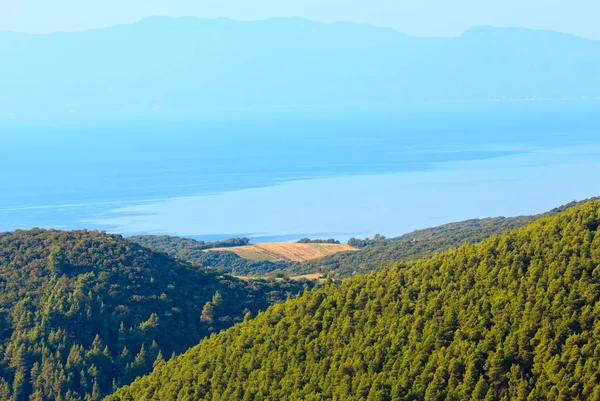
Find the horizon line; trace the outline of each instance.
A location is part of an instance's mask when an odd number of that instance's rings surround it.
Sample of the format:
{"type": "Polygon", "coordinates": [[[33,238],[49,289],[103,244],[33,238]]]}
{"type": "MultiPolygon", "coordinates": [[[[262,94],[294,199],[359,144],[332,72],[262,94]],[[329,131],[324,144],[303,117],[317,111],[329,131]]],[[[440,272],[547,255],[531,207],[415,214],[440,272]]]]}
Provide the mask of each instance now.
{"type": "Polygon", "coordinates": [[[238,19],[227,17],[217,17],[211,18],[195,16],[176,16],[160,15],[156,14],[147,16],[132,22],[114,24],[77,30],[60,30],[49,32],[32,32],[0,29],[0,33],[6,33],[36,36],[63,35],[82,33],[102,30],[120,27],[137,25],[152,19],[179,20],[216,21],[225,21],[250,24],[278,20],[296,20],[318,24],[328,25],[345,24],[369,27],[375,29],[390,30],[398,34],[414,38],[439,39],[456,39],[475,29],[488,28],[500,30],[523,30],[535,32],[544,32],[564,35],[592,41],[600,41],[600,39],[591,38],[571,33],[549,29],[539,29],[522,26],[472,25],[461,33],[455,36],[423,35],[413,35],[407,34],[391,26],[380,25],[346,20],[330,21],[323,21],[295,16],[278,16],[259,19],[238,19]]]}

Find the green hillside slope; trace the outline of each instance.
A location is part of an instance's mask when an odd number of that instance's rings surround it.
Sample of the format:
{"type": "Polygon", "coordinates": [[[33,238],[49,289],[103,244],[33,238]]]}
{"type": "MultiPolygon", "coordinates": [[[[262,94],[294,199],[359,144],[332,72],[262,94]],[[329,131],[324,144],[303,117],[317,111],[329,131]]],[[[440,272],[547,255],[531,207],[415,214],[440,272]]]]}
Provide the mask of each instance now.
{"type": "Polygon", "coordinates": [[[328,285],[280,305],[275,305],[253,320],[244,322],[206,340],[183,355],[159,366],[149,375],[120,390],[107,400],[325,400],[600,400],[600,236],[600,203],[588,203],[551,218],[543,219],[521,229],[414,262],[406,262],[389,269],[347,280],[340,286],[328,285]]]}
{"type": "Polygon", "coordinates": [[[438,252],[457,247],[466,243],[478,243],[489,237],[501,234],[509,230],[517,229],[545,217],[554,216],[564,211],[600,198],[593,198],[587,200],[569,203],[537,215],[511,217],[499,217],[480,219],[476,219],[446,224],[441,226],[419,230],[398,237],[388,238],[378,236],[373,239],[351,239],[348,244],[355,247],[362,248],[360,252],[349,252],[341,253],[283,268],[280,274],[292,276],[319,272],[330,275],[336,279],[340,279],[376,270],[400,260],[410,259],[414,260],[430,256],[438,252]]]}
{"type": "Polygon", "coordinates": [[[118,387],[150,371],[153,365],[187,349],[205,336],[242,320],[247,312],[256,313],[275,301],[285,300],[287,294],[302,291],[303,283],[258,281],[246,282],[175,260],[132,243],[119,236],[87,231],[62,232],[37,229],[0,234],[0,400],[25,401],[59,400],[68,401],[98,400],[118,387]]]}

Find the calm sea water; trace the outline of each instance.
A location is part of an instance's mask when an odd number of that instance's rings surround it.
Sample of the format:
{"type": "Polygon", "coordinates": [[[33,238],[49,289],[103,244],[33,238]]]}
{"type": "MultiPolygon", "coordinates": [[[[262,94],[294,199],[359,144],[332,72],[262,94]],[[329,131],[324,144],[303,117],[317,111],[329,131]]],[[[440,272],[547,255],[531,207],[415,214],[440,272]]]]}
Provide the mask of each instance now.
{"type": "Polygon", "coordinates": [[[600,102],[520,102],[429,106],[416,109],[367,111],[301,112],[275,116],[174,120],[120,121],[0,122],[0,231],[35,227],[104,229],[124,234],[164,233],[212,239],[243,235],[265,240],[332,235],[341,239],[375,234],[396,235],[415,229],[467,218],[537,213],[571,200],[600,195],[600,102]]]}

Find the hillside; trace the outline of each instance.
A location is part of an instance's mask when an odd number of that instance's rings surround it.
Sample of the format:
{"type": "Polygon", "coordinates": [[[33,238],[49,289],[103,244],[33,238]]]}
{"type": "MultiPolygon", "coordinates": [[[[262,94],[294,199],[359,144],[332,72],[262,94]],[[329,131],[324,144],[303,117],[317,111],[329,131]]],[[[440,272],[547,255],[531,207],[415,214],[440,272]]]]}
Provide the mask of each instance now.
{"type": "Polygon", "coordinates": [[[478,243],[489,237],[501,234],[509,230],[517,229],[545,217],[554,216],[566,210],[600,198],[594,198],[586,200],[572,202],[537,215],[510,217],[499,217],[469,220],[416,231],[395,238],[386,238],[381,236],[371,239],[350,239],[349,244],[361,250],[357,252],[345,252],[306,262],[285,267],[276,274],[281,275],[293,276],[318,273],[329,274],[333,278],[340,279],[370,272],[392,264],[396,261],[408,259],[413,260],[433,255],[438,252],[457,247],[466,243],[478,243]]]}
{"type": "Polygon", "coordinates": [[[24,401],[33,400],[94,401],[151,370],[153,365],[184,351],[204,337],[243,320],[247,313],[254,314],[271,304],[303,290],[306,284],[289,281],[241,281],[217,271],[208,271],[131,243],[120,236],[91,231],[62,231],[33,229],[0,234],[0,400],[24,401]]]}
{"type": "Polygon", "coordinates": [[[264,258],[256,258],[257,260],[246,259],[235,253],[231,252],[231,248],[245,239],[232,239],[224,241],[211,243],[197,240],[190,238],[184,238],[172,236],[141,235],[127,238],[130,241],[152,249],[158,252],[162,252],[179,259],[209,268],[215,268],[239,275],[248,275],[253,276],[262,275],[275,270],[285,269],[292,264],[279,258],[271,258],[278,260],[275,261],[264,258]],[[211,252],[206,252],[207,249],[211,249],[211,252]]]}
{"type": "MultiPolygon", "coordinates": [[[[348,243],[353,251],[342,251],[301,262],[279,260],[277,256],[269,260],[260,254],[254,255],[235,254],[229,249],[213,249],[220,244],[206,243],[187,238],[148,235],[127,238],[128,239],[169,255],[207,267],[216,268],[244,276],[255,276],[270,275],[294,277],[321,273],[322,276],[330,275],[333,279],[340,279],[370,272],[398,261],[408,259],[414,260],[467,243],[477,243],[492,236],[501,234],[508,230],[517,229],[542,218],[556,215],[571,208],[600,198],[594,198],[586,200],[572,202],[537,215],[510,217],[498,217],[463,221],[415,231],[398,237],[388,238],[377,236],[372,239],[350,239],[348,243]],[[258,260],[244,259],[249,256],[258,260]],[[204,251],[211,248],[211,252],[204,251]]],[[[227,241],[231,246],[241,239],[232,239],[227,241]]]]}
{"type": "Polygon", "coordinates": [[[600,201],[576,207],[554,217],[542,219],[524,228],[414,262],[406,262],[389,269],[344,281],[340,286],[328,285],[280,305],[275,305],[252,320],[246,321],[206,340],[183,355],[156,367],[153,373],[118,391],[109,401],[140,400],[231,400],[254,399],[318,400],[325,399],[352,400],[579,400],[600,398],[600,310],[597,305],[600,300],[600,201]]]}
{"type": "Polygon", "coordinates": [[[0,115],[23,116],[87,116],[194,115],[219,111],[279,111],[299,106],[313,108],[395,106],[413,102],[485,101],[493,99],[579,99],[600,97],[600,42],[554,32],[484,27],[471,29],[459,37],[446,39],[409,37],[391,29],[350,23],[323,23],[291,18],[244,22],[221,19],[212,20],[154,17],[132,24],[80,32],[40,35],[0,32],[0,53],[4,56],[0,68],[0,115]]]}
{"type": "Polygon", "coordinates": [[[239,256],[248,260],[278,262],[282,261],[295,262],[301,262],[320,258],[341,252],[351,252],[357,250],[349,245],[341,244],[317,243],[295,243],[281,242],[279,243],[261,243],[237,247],[223,248],[216,248],[207,250],[204,252],[223,251],[232,252],[239,256]]]}

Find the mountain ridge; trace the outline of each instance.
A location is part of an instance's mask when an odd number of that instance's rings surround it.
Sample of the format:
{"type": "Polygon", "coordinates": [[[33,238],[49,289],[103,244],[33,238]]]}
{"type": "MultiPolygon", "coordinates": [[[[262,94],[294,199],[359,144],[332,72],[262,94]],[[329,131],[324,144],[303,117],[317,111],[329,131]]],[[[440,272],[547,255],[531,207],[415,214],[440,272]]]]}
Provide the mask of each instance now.
{"type": "Polygon", "coordinates": [[[407,36],[392,29],[347,23],[322,23],[298,19],[273,19],[255,22],[217,20],[157,18],[132,24],[72,33],[37,35],[0,33],[0,50],[5,56],[0,69],[0,114],[13,116],[60,115],[86,116],[189,115],[225,110],[276,110],[282,107],[308,106],[318,109],[352,104],[359,109],[378,107],[397,107],[409,103],[481,101],[509,99],[577,99],[600,98],[600,42],[554,32],[504,28],[477,28],[455,38],[423,38],[407,36]]]}
{"type": "Polygon", "coordinates": [[[38,33],[10,30],[0,30],[0,33],[37,36],[60,35],[76,34],[93,31],[98,31],[121,27],[129,27],[142,24],[150,24],[158,22],[219,22],[253,24],[261,24],[273,22],[284,22],[288,21],[312,24],[318,24],[338,26],[353,26],[390,31],[403,36],[412,38],[431,39],[453,39],[476,32],[487,31],[512,31],[549,33],[564,36],[568,36],[581,39],[593,41],[600,41],[600,39],[590,38],[566,32],[549,29],[530,28],[522,26],[475,25],[454,36],[429,36],[409,35],[396,28],[365,23],[341,20],[339,21],[321,21],[298,17],[274,17],[252,20],[243,20],[225,17],[207,18],[192,16],[173,17],[164,15],[151,15],[132,22],[116,24],[73,31],[57,31],[45,33],[38,33]]]}

